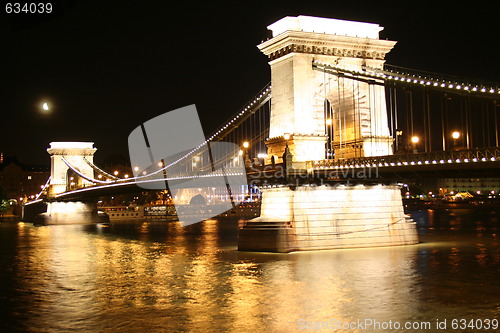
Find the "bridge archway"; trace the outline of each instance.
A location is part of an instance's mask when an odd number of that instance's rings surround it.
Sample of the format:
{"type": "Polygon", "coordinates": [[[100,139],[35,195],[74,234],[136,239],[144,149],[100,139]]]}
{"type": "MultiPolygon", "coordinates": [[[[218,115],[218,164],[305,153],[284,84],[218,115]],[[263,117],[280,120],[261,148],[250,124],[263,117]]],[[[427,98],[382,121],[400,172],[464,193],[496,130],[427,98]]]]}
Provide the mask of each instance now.
{"type": "Polygon", "coordinates": [[[324,129],[327,138],[325,159],[340,160],[366,156],[392,155],[392,141],[389,131],[386,113],[376,111],[386,109],[385,98],[378,85],[334,75],[324,76],[324,81],[318,85],[315,95],[314,112],[318,114],[323,113],[324,129]]]}
{"type": "MultiPolygon", "coordinates": [[[[68,191],[77,189],[83,187],[83,183],[84,179],[73,170],[69,167],[66,173],[66,190],[68,191]]],[[[74,168],[78,171],[81,172],[78,168],[74,168]]]]}

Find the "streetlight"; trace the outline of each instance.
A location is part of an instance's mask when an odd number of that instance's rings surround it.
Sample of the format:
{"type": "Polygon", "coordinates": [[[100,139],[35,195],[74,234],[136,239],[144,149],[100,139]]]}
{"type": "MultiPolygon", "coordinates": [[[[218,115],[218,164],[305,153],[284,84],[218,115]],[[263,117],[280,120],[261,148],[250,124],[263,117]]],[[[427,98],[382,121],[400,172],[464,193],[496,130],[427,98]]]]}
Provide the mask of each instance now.
{"type": "Polygon", "coordinates": [[[417,153],[417,144],[419,141],[419,137],[417,136],[413,136],[411,139],[412,144],[413,148],[413,153],[417,153]]]}
{"type": "Polygon", "coordinates": [[[288,141],[290,138],[290,134],[288,133],[284,133],[283,137],[285,141],[286,145],[285,152],[286,150],[287,148],[288,150],[288,141]]]}
{"type": "Polygon", "coordinates": [[[461,136],[460,132],[456,131],[455,130],[452,134],[453,142],[453,147],[455,148],[457,145],[457,141],[460,137],[461,136]]]}
{"type": "Polygon", "coordinates": [[[251,162],[248,155],[249,142],[248,141],[244,141],[246,142],[243,142],[243,149],[244,147],[242,154],[243,152],[244,162],[246,167],[251,167],[251,162]]]}

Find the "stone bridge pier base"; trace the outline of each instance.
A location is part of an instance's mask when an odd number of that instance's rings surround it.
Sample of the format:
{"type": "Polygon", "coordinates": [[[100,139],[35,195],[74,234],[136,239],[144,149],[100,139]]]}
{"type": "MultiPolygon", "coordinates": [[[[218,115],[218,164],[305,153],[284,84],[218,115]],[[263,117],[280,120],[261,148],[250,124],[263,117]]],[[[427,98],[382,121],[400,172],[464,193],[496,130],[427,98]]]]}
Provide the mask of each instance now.
{"type": "Polygon", "coordinates": [[[393,185],[341,185],[339,186],[300,186],[293,190],[286,186],[275,188],[262,189],[262,201],[261,216],[247,222],[239,232],[238,250],[245,251],[291,252],[296,251],[366,247],[417,244],[418,240],[415,223],[404,214],[399,186],[393,185]]]}
{"type": "Polygon", "coordinates": [[[27,221],[46,225],[57,224],[91,224],[109,222],[109,217],[105,214],[98,211],[96,203],[86,202],[53,202],[42,202],[32,205],[24,206],[23,215],[23,221],[27,221]]]}

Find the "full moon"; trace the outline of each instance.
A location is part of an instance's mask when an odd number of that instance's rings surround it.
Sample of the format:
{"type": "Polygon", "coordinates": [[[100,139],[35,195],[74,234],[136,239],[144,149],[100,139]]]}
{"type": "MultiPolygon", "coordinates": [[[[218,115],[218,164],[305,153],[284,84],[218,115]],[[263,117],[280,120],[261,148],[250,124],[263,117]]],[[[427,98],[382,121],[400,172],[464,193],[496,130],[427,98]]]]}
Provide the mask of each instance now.
{"type": "Polygon", "coordinates": [[[42,106],[43,110],[44,110],[48,111],[49,109],[49,107],[47,103],[46,102],[42,104],[44,105],[42,106]]]}

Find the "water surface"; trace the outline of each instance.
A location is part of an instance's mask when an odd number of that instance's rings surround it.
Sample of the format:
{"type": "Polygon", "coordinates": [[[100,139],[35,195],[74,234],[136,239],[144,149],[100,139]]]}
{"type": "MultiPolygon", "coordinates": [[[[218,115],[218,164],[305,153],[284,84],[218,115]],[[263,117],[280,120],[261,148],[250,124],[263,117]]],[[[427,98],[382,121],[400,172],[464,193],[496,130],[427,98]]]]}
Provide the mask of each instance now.
{"type": "Polygon", "coordinates": [[[333,330],[331,324],[369,319],[380,322],[430,322],[433,330],[385,329],[374,332],[435,332],[436,321],[447,320],[447,329],[439,332],[458,332],[451,329],[451,319],[500,319],[500,285],[499,210],[426,210],[410,212],[417,223],[422,243],[410,246],[306,252],[287,254],[237,252],[237,221],[211,220],[183,228],[174,223],[149,222],[115,223],[108,226],[80,225],[40,226],[24,223],[0,223],[0,315],[2,332],[66,332],[72,330],[80,332],[302,332],[306,331],[371,332],[366,329],[333,330]],[[317,330],[314,325],[324,325],[317,330]]]}

